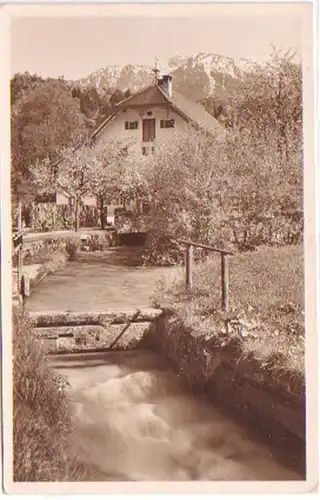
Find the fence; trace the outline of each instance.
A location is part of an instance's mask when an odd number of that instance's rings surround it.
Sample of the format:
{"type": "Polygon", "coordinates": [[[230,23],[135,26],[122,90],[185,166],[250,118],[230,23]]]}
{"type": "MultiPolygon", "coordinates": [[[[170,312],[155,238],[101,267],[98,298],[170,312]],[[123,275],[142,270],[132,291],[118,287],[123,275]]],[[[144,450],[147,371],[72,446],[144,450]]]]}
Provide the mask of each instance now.
{"type": "Polygon", "coordinates": [[[181,244],[185,245],[186,247],[185,263],[186,275],[185,277],[187,290],[191,291],[193,286],[193,265],[194,261],[193,250],[194,248],[198,248],[206,250],[210,252],[219,253],[220,255],[221,277],[221,306],[222,310],[227,312],[229,307],[229,274],[228,257],[235,254],[234,253],[221,249],[211,246],[201,244],[186,240],[180,239],[173,240],[174,241],[181,244]]]}

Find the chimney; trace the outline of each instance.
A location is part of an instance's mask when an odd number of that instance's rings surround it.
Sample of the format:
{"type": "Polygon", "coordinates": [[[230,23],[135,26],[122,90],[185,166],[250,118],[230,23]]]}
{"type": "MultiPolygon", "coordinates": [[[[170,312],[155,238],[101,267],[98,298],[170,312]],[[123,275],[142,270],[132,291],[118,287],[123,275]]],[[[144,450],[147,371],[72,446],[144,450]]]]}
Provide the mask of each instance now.
{"type": "Polygon", "coordinates": [[[171,97],[172,97],[172,76],[170,75],[164,75],[158,79],[158,83],[167,94],[171,97]]]}

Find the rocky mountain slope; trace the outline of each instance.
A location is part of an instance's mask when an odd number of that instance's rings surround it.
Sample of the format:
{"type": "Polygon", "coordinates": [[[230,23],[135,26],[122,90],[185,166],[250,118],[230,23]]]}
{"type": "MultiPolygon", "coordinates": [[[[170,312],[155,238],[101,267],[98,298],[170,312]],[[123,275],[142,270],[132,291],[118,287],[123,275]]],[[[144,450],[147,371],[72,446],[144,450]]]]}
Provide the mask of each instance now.
{"type": "MultiPolygon", "coordinates": [[[[184,57],[176,56],[169,59],[167,68],[160,68],[162,72],[170,72],[173,76],[173,83],[174,89],[197,100],[203,99],[218,89],[225,89],[237,81],[248,70],[252,67],[253,62],[243,59],[237,60],[227,57],[215,54],[199,53],[190,57],[184,57]]],[[[107,66],[91,74],[87,77],[78,81],[77,84],[82,88],[87,88],[92,87],[103,93],[107,89],[113,88],[124,91],[128,89],[134,92],[147,85],[153,81],[154,77],[151,66],[133,65],[129,64],[123,67],[119,66],[107,66]]]]}

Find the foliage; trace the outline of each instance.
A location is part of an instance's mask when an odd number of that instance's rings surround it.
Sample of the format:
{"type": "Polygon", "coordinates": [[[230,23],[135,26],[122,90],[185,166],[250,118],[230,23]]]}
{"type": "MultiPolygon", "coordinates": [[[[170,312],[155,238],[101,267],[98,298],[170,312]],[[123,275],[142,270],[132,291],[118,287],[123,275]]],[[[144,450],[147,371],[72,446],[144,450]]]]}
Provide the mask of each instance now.
{"type": "MultiPolygon", "coordinates": [[[[69,229],[73,229],[73,207],[70,205],[59,205],[54,203],[36,202],[30,203],[22,203],[22,222],[25,227],[31,228],[37,232],[43,232],[55,230],[69,229]]],[[[80,212],[79,216],[80,220],[80,227],[93,228],[99,227],[100,221],[100,217],[99,208],[92,206],[82,205],[80,207],[80,212]]],[[[12,206],[12,219],[16,225],[18,214],[18,205],[13,203],[12,206]]]]}
{"type": "MultiPolygon", "coordinates": [[[[52,164],[49,157],[41,161],[39,159],[30,169],[33,184],[36,186],[39,193],[47,195],[53,193],[59,192],[72,202],[73,206],[74,227],[78,232],[80,225],[80,207],[84,197],[94,195],[106,179],[103,179],[104,169],[100,158],[90,146],[84,146],[78,149],[66,148],[60,152],[62,160],[58,165],[52,164]]],[[[113,158],[115,158],[113,145],[109,147],[105,145],[104,153],[108,158],[108,154],[113,158]]]]}
{"type": "Polygon", "coordinates": [[[277,145],[262,138],[252,137],[248,132],[234,133],[230,132],[223,142],[190,130],[187,134],[177,133],[174,139],[167,143],[153,156],[143,160],[145,191],[150,193],[151,221],[149,244],[145,257],[146,263],[169,263],[176,259],[177,251],[169,239],[186,238],[195,241],[225,247],[231,246],[243,250],[266,244],[275,245],[301,242],[303,231],[302,202],[303,198],[303,175],[298,152],[293,150],[288,160],[277,150],[277,145]]]}
{"type": "Polygon", "coordinates": [[[114,246],[114,236],[115,238],[114,232],[96,230],[92,231],[88,230],[85,234],[85,238],[82,239],[81,246],[81,250],[89,252],[102,251],[107,247],[114,246]]]}
{"type": "Polygon", "coordinates": [[[51,78],[44,79],[36,75],[25,74],[15,74],[11,81],[12,123],[11,133],[12,141],[12,187],[14,197],[29,201],[33,199],[36,193],[34,188],[29,181],[29,168],[31,164],[48,156],[53,160],[62,148],[72,146],[84,140],[96,125],[113,112],[115,104],[129,95],[131,91],[123,92],[113,89],[107,89],[101,95],[94,87],[88,88],[81,88],[72,82],[66,81],[62,78],[55,79],[51,78]]]}
{"type": "Polygon", "coordinates": [[[27,317],[14,310],[13,323],[13,452],[14,456],[13,465],[13,471],[14,481],[65,481],[80,480],[79,471],[74,461],[69,455],[68,440],[72,431],[71,424],[71,413],[64,390],[56,387],[54,374],[49,367],[41,345],[32,334],[27,317]]]}
{"type": "Polygon", "coordinates": [[[104,216],[104,207],[119,198],[131,200],[137,194],[141,195],[141,188],[143,179],[140,175],[139,169],[135,167],[135,162],[127,155],[128,147],[127,143],[113,140],[92,145],[85,145],[77,149],[67,148],[60,152],[62,160],[58,165],[52,164],[49,158],[37,162],[30,169],[33,184],[37,187],[39,194],[49,195],[58,192],[62,194],[72,201],[74,209],[74,228],[79,231],[80,223],[80,212],[83,200],[87,196],[93,196],[97,199],[100,216],[101,227],[104,228],[105,223],[104,216]]]}
{"type": "Polygon", "coordinates": [[[67,239],[65,248],[68,256],[69,260],[75,260],[78,252],[80,250],[81,246],[81,242],[80,238],[74,238],[67,239]]]}
{"type": "Polygon", "coordinates": [[[68,238],[59,238],[59,237],[41,241],[30,243],[24,246],[23,253],[23,261],[25,265],[44,263],[51,261],[54,254],[63,254],[68,259],[73,259],[76,253],[80,248],[80,238],[72,236],[68,238]]]}
{"type": "Polygon", "coordinates": [[[197,62],[195,65],[192,57],[187,59],[187,60],[184,66],[181,66],[174,71],[174,81],[175,89],[180,93],[197,101],[198,101],[208,96],[210,87],[210,81],[208,76],[204,68],[203,64],[197,62]]]}
{"type": "Polygon", "coordinates": [[[65,82],[49,80],[35,86],[29,93],[22,93],[21,97],[15,101],[12,107],[12,151],[13,177],[13,187],[16,195],[22,195],[26,189],[21,185],[22,179],[29,180],[29,165],[48,157],[52,160],[56,158],[57,152],[62,148],[67,147],[81,140],[86,136],[88,129],[86,117],[80,112],[78,100],[73,98],[65,82]]]}
{"type": "Polygon", "coordinates": [[[276,137],[278,148],[282,150],[285,154],[289,154],[293,141],[298,149],[301,139],[302,107],[302,74],[301,63],[294,61],[295,54],[290,51],[283,53],[274,49],[266,62],[252,64],[238,74],[231,77],[227,75],[222,75],[222,79],[214,72],[215,85],[213,91],[204,96],[202,103],[206,109],[228,127],[244,129],[257,136],[262,136],[267,139],[276,137]]]}

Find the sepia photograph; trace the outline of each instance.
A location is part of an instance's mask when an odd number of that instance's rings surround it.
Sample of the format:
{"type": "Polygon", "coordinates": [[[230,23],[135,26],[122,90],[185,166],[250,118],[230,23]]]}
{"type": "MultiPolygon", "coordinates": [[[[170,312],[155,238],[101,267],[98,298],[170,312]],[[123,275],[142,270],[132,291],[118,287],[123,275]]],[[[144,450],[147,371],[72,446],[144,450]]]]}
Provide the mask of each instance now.
{"type": "Polygon", "coordinates": [[[8,87],[1,96],[4,138],[1,143],[1,179],[2,331],[5,489],[20,492],[52,491],[85,492],[171,492],[250,492],[308,492],[317,487],[316,340],[315,156],[313,3],[189,4],[19,5],[2,6],[1,72],[8,87]]]}

